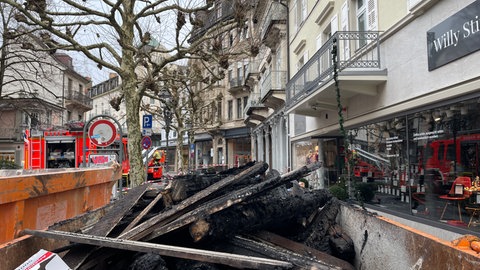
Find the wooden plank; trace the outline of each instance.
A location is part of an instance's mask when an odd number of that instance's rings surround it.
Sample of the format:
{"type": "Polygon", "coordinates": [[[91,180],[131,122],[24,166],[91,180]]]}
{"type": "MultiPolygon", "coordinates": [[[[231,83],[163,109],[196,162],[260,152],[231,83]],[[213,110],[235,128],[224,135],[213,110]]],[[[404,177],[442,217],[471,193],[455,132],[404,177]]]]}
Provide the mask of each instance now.
{"type": "Polygon", "coordinates": [[[165,256],[187,259],[220,264],[243,269],[290,269],[294,266],[291,263],[278,260],[274,260],[265,258],[241,255],[229,253],[211,251],[189,248],[167,245],[157,244],[128,240],[105,237],[58,231],[48,231],[28,230],[23,231],[24,233],[41,237],[65,240],[78,243],[140,252],[150,252],[165,256]]]}
{"type": "Polygon", "coordinates": [[[327,265],[334,266],[338,269],[349,270],[353,270],[355,269],[351,264],[346,261],[340,259],[324,252],[309,247],[301,243],[297,242],[291,240],[276,234],[269,232],[265,231],[261,231],[254,234],[249,237],[254,237],[254,239],[259,239],[261,240],[294,252],[301,255],[311,257],[327,265]]]}
{"type": "Polygon", "coordinates": [[[180,203],[152,218],[140,224],[127,232],[120,235],[119,238],[124,239],[139,240],[151,233],[154,229],[153,226],[157,225],[163,225],[174,220],[185,213],[189,207],[217,191],[227,186],[238,182],[246,178],[263,173],[267,170],[268,166],[265,162],[257,162],[256,164],[236,175],[228,177],[220,181],[213,184],[207,188],[184,200],[180,203]]]}
{"type": "Polygon", "coordinates": [[[127,227],[123,230],[121,234],[122,234],[128,231],[138,224],[138,223],[158,202],[163,197],[161,192],[159,192],[157,196],[151,201],[147,207],[143,209],[127,227]]]}
{"type": "Polygon", "coordinates": [[[218,198],[208,202],[190,212],[189,212],[178,218],[174,221],[158,228],[157,228],[150,234],[144,238],[145,242],[151,240],[159,236],[172,231],[199,220],[202,218],[220,211],[238,203],[242,202],[256,194],[265,190],[267,186],[272,186],[280,180],[280,176],[277,175],[254,186],[248,186],[236,191],[224,195],[218,198]]]}
{"type": "Polygon", "coordinates": [[[224,195],[206,203],[199,207],[185,214],[173,221],[162,226],[155,226],[151,234],[150,234],[144,238],[145,242],[151,240],[159,236],[177,229],[196,221],[198,221],[202,218],[220,211],[239,203],[243,202],[248,199],[263,192],[265,192],[302,176],[306,174],[317,166],[311,166],[309,167],[305,166],[286,174],[281,177],[277,173],[266,180],[254,185],[248,186],[224,195]]]}
{"type": "Polygon", "coordinates": [[[253,251],[259,254],[262,254],[270,258],[280,258],[284,261],[288,261],[294,265],[295,269],[307,269],[338,270],[343,269],[335,265],[331,265],[313,258],[310,256],[305,256],[291,251],[283,248],[279,246],[272,245],[271,243],[265,241],[261,242],[256,241],[252,239],[240,236],[236,236],[230,240],[230,244],[253,251]]]}
{"type": "MultiPolygon", "coordinates": [[[[91,235],[102,236],[107,236],[124,216],[138,201],[142,197],[145,192],[152,184],[145,184],[129,190],[127,194],[113,203],[113,207],[90,229],[88,233],[91,235]]],[[[66,253],[63,259],[72,269],[77,269],[96,248],[90,247],[76,246],[66,253]]]]}

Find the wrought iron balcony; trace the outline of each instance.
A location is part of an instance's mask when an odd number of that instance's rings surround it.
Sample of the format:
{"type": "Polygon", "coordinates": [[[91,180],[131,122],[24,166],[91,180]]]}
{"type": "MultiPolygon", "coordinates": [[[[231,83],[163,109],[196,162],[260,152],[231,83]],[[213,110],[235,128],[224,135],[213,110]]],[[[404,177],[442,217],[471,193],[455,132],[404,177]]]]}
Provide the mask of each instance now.
{"type": "Polygon", "coordinates": [[[247,126],[253,127],[259,124],[266,119],[268,112],[268,108],[262,104],[260,97],[260,93],[251,93],[249,97],[247,105],[245,106],[244,113],[244,121],[247,126]]]}
{"type": "Polygon", "coordinates": [[[259,75],[260,71],[259,69],[260,65],[260,60],[253,60],[251,61],[250,61],[246,71],[245,74],[245,78],[246,82],[250,79],[254,77],[259,75]]]}
{"type": "MultiPolygon", "coordinates": [[[[261,35],[262,41],[276,40],[278,43],[279,29],[274,26],[277,24],[286,24],[287,18],[287,8],[278,2],[272,2],[270,6],[267,14],[262,25],[261,35]]],[[[271,42],[266,42],[269,43],[271,42]]]]}
{"type": "Polygon", "coordinates": [[[233,94],[240,92],[238,91],[243,91],[245,82],[243,76],[237,76],[239,77],[234,77],[229,79],[229,92],[231,92],[233,94]]]}
{"type": "Polygon", "coordinates": [[[287,80],[287,71],[271,71],[266,74],[265,78],[262,83],[261,88],[261,99],[264,104],[269,107],[276,109],[281,106],[285,103],[285,91],[287,80]]]}
{"type": "MultiPolygon", "coordinates": [[[[348,74],[360,77],[375,74],[386,74],[381,69],[379,38],[379,33],[370,31],[354,32],[356,31],[341,31],[334,34],[308,61],[291,79],[287,85],[286,109],[288,110],[309,98],[315,92],[333,81],[333,68],[332,49],[335,44],[337,46],[338,64],[338,72],[339,76],[348,74]]],[[[372,85],[380,83],[378,81],[372,81],[372,85]]],[[[321,94],[315,98],[321,98],[321,94]]]]}
{"type": "Polygon", "coordinates": [[[91,110],[93,107],[93,101],[90,97],[79,92],[69,92],[65,97],[66,106],[69,107],[77,107],[85,111],[91,110]]]}

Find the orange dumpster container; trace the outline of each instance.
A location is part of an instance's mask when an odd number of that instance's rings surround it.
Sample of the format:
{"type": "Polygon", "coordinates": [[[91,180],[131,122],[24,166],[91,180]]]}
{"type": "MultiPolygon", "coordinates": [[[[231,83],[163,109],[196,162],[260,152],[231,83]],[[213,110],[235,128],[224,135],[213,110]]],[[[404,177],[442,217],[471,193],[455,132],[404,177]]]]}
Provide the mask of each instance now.
{"type": "Polygon", "coordinates": [[[122,176],[121,167],[117,166],[99,168],[65,169],[18,171],[18,175],[0,176],[0,244],[10,241],[16,238],[21,231],[26,228],[44,229],[55,223],[104,206],[110,202],[112,195],[112,187],[122,176]]]}

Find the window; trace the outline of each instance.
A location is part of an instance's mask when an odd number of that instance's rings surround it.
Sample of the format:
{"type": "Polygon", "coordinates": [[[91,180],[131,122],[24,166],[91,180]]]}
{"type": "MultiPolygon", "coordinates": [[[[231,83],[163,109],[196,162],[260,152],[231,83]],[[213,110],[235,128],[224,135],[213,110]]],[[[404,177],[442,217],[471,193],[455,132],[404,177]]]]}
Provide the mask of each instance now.
{"type": "Polygon", "coordinates": [[[79,93],[82,93],[83,95],[83,85],[81,84],[79,84],[79,93]]]}
{"type": "Polygon", "coordinates": [[[229,46],[231,47],[233,46],[235,37],[233,32],[232,30],[229,34],[229,46]]]}
{"type": "Polygon", "coordinates": [[[52,116],[52,112],[51,110],[47,110],[46,113],[46,124],[49,125],[51,124],[52,116]]]}
{"type": "Polygon", "coordinates": [[[71,98],[73,94],[73,80],[70,78],[68,78],[68,83],[67,88],[69,97],[71,98]]]}
{"type": "Polygon", "coordinates": [[[237,83],[238,81],[237,85],[241,84],[240,83],[241,80],[242,82],[243,78],[243,70],[242,65],[241,67],[239,62],[239,66],[237,68],[237,83]]]}
{"type": "Polygon", "coordinates": [[[241,98],[237,98],[237,119],[241,119],[242,117],[243,112],[242,107],[242,100],[241,98]]]}
{"type": "Polygon", "coordinates": [[[233,116],[233,102],[234,101],[230,100],[228,102],[228,115],[227,113],[228,120],[232,120],[233,116]]]}
{"type": "Polygon", "coordinates": [[[218,1],[215,5],[216,18],[219,19],[222,17],[222,3],[218,1]]]}
{"type": "Polygon", "coordinates": [[[292,10],[294,13],[295,30],[297,31],[305,20],[307,16],[307,1],[305,0],[297,0],[293,5],[292,10]]]}
{"type": "MultiPolygon", "coordinates": [[[[377,30],[377,15],[376,6],[377,0],[357,0],[357,10],[356,8],[357,25],[358,31],[373,31],[377,30]]],[[[366,41],[361,41],[361,45],[365,45],[366,41]]]]}
{"type": "Polygon", "coordinates": [[[217,120],[219,120],[219,122],[222,118],[222,102],[221,100],[217,102],[217,120]]]}
{"type": "Polygon", "coordinates": [[[245,109],[248,103],[248,96],[244,96],[246,97],[243,97],[243,109],[245,109]]]}

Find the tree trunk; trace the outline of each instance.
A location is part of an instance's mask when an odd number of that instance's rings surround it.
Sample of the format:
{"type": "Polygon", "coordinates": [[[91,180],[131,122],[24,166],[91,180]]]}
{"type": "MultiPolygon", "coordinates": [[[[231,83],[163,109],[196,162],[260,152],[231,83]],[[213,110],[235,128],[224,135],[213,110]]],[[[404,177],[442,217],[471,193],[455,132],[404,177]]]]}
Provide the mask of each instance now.
{"type": "Polygon", "coordinates": [[[129,47],[134,47],[134,25],[133,21],[134,16],[133,11],[133,3],[130,1],[124,1],[123,3],[125,12],[121,29],[123,32],[118,34],[121,39],[121,43],[125,44],[122,50],[121,72],[120,74],[122,81],[122,90],[124,94],[126,109],[126,119],[128,127],[128,150],[130,165],[130,171],[129,176],[133,187],[137,186],[144,182],[146,178],[146,173],[143,162],[141,152],[141,143],[140,116],[139,116],[142,93],[137,84],[137,76],[135,72],[135,68],[131,68],[136,66],[134,52],[129,47]]]}

